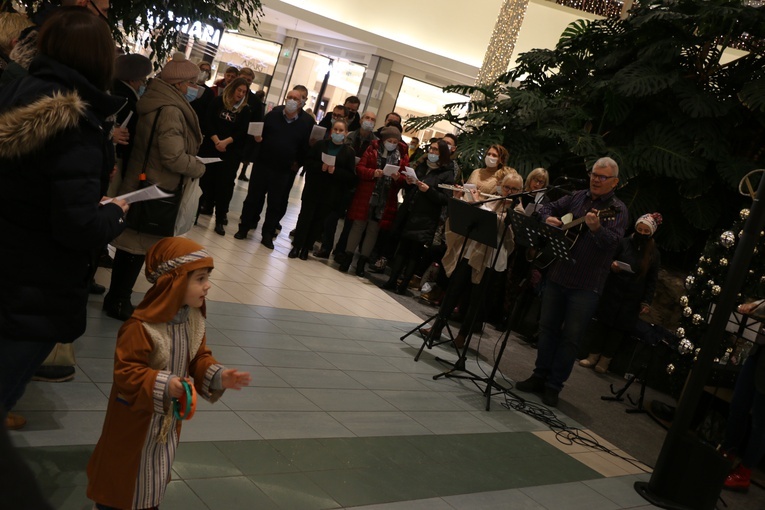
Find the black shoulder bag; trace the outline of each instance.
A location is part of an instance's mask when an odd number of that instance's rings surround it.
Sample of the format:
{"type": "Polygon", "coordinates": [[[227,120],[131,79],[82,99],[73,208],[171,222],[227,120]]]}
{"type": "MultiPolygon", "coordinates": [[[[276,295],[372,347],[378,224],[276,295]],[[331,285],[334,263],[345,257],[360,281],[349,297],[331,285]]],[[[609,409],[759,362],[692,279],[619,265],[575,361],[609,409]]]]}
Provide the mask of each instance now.
{"type": "MultiPolygon", "coordinates": [[[[175,225],[178,214],[183,193],[183,178],[175,190],[167,190],[160,188],[167,193],[173,193],[171,197],[138,202],[131,205],[126,218],[126,222],[128,227],[141,233],[164,237],[170,237],[174,236],[175,225]]],[[[149,136],[141,173],[139,177],[140,182],[139,187],[143,188],[153,185],[147,180],[146,173],[147,167],[158,120],[163,107],[157,111],[149,136]]]]}

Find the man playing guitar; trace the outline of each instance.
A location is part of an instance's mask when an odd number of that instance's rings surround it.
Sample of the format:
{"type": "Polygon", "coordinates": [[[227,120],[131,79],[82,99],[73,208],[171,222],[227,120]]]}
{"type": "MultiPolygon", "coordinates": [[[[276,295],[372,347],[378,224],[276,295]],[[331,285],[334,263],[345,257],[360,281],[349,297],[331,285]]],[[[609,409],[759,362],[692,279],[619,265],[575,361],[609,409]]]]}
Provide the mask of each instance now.
{"type": "Polygon", "coordinates": [[[571,249],[571,261],[556,260],[551,265],[542,299],[538,350],[535,368],[531,378],[517,383],[515,387],[520,391],[541,393],[545,404],[551,406],[557,406],[559,393],[570,375],[582,337],[596,309],[619,240],[624,236],[628,218],[627,207],[613,194],[618,182],[618,165],[613,159],[605,157],[596,161],[589,173],[590,179],[589,189],[580,191],[543,206],[541,210],[541,217],[547,224],[558,227],[563,225],[562,216],[570,212],[575,218],[584,217],[585,228],[571,249]],[[602,222],[595,211],[610,208],[614,211],[613,219],[602,222]]]}

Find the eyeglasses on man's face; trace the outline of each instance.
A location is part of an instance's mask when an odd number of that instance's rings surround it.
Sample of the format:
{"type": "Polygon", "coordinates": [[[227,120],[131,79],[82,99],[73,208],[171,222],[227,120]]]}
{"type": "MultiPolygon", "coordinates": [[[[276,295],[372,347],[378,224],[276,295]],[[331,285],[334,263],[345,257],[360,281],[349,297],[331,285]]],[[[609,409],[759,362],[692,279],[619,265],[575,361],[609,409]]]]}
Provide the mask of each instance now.
{"type": "Polygon", "coordinates": [[[592,171],[591,170],[588,174],[590,178],[590,179],[601,182],[604,182],[610,179],[615,178],[615,176],[611,175],[611,176],[600,174],[598,174],[592,171]]]}

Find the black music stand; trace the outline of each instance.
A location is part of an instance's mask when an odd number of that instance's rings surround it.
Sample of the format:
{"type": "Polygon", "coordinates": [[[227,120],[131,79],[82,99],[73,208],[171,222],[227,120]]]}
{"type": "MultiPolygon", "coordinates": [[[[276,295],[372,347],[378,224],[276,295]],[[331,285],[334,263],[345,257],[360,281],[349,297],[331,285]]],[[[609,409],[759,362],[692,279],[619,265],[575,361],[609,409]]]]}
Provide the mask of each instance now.
{"type": "MultiPolygon", "coordinates": [[[[458,261],[458,265],[462,260],[466,244],[469,239],[492,248],[496,248],[500,245],[497,240],[497,216],[495,212],[475,207],[481,203],[469,203],[456,200],[450,201],[448,211],[451,231],[465,237],[458,261]]],[[[482,378],[466,370],[465,363],[476,317],[474,317],[463,347],[457,350],[459,356],[456,362],[451,362],[436,356],[436,361],[449,365],[451,369],[433,376],[433,380],[443,377],[449,377],[474,380],[482,378]],[[466,372],[466,376],[455,374],[456,371],[466,372]]],[[[491,267],[496,267],[500,249],[496,250],[491,267]]],[[[479,286],[485,286],[489,272],[485,271],[479,286]]],[[[506,231],[504,228],[501,243],[506,231]]]]}
{"type": "MultiPolygon", "coordinates": [[[[546,247],[550,249],[552,254],[555,258],[566,260],[572,260],[568,251],[569,244],[565,237],[563,230],[545,223],[534,217],[513,211],[508,214],[509,220],[514,232],[516,245],[539,249],[546,247]]],[[[489,377],[479,379],[485,383],[484,395],[486,399],[486,411],[490,410],[491,397],[496,394],[510,391],[494,381],[499,365],[510,335],[516,325],[519,307],[517,301],[508,320],[507,327],[501,341],[501,345],[489,377]],[[498,390],[493,393],[493,389],[498,390]]]]}
{"type": "MultiPolygon", "coordinates": [[[[481,209],[459,199],[451,198],[447,205],[447,214],[450,224],[450,230],[464,237],[458,260],[462,260],[468,240],[476,240],[481,243],[496,247],[496,217],[495,213],[481,209]]],[[[452,342],[454,338],[447,317],[441,317],[440,311],[429,317],[420,324],[400,337],[402,341],[428,323],[434,319],[444,321],[449,338],[445,340],[434,339],[430,336],[424,340],[414,359],[417,362],[426,346],[429,349],[442,344],[452,342]]]]}

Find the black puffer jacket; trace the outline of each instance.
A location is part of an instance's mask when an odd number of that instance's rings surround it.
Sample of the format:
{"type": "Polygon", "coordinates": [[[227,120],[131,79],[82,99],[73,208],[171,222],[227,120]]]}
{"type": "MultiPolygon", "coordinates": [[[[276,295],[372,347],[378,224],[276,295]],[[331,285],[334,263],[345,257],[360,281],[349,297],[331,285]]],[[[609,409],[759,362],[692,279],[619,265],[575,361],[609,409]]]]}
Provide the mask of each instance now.
{"type": "Polygon", "coordinates": [[[402,237],[414,240],[423,244],[430,244],[432,240],[439,223],[442,208],[447,204],[452,192],[438,187],[439,184],[446,184],[450,185],[454,183],[454,170],[452,165],[438,167],[430,170],[426,162],[415,169],[418,179],[428,185],[429,189],[423,193],[414,185],[407,184],[404,189],[405,197],[404,203],[399,209],[396,219],[396,226],[403,224],[402,237]]]}
{"type": "Polygon", "coordinates": [[[114,162],[108,117],[118,111],[126,101],[97,90],[79,73],[45,56],[38,56],[30,66],[29,75],[0,89],[0,230],[3,234],[0,244],[0,265],[5,271],[5,285],[0,297],[0,339],[71,342],[84,332],[92,253],[118,235],[124,229],[122,209],[115,204],[99,205],[114,162]]]}

